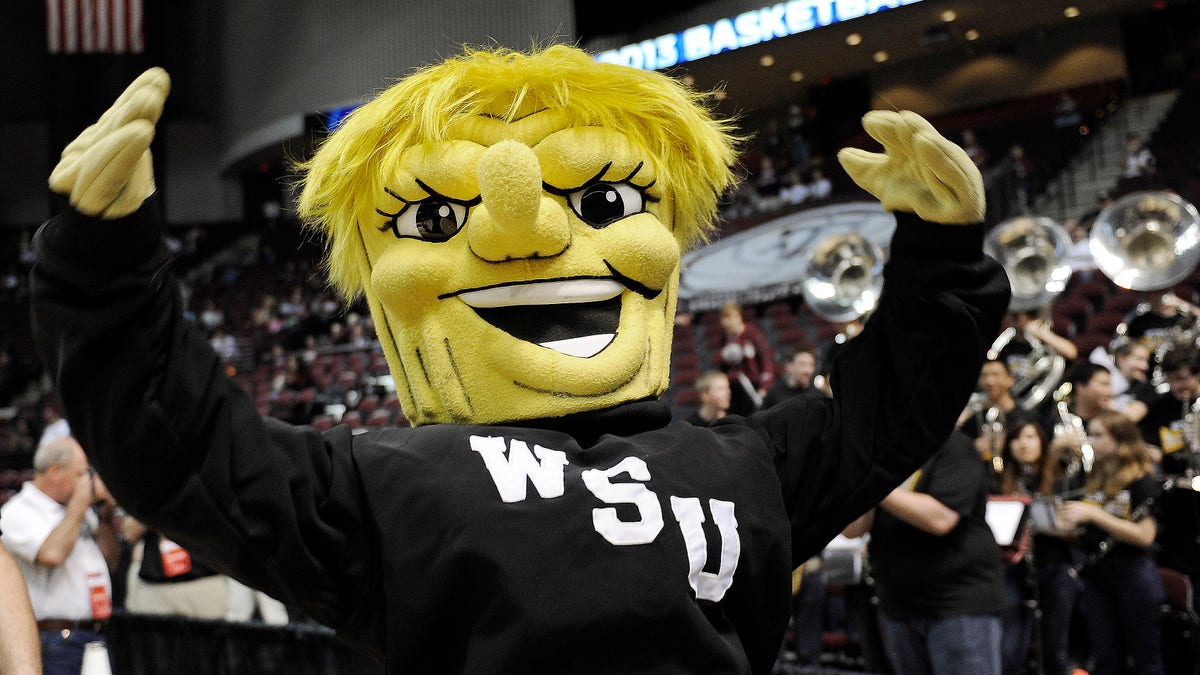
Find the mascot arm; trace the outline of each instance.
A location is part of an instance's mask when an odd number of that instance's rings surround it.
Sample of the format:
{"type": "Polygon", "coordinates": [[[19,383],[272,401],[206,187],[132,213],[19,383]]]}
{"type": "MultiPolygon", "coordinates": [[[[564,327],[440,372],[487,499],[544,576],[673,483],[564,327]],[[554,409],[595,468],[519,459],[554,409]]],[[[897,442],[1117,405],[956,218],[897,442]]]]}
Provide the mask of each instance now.
{"type": "MultiPolygon", "coordinates": [[[[62,177],[69,156],[114,158],[96,170],[80,167],[72,183],[81,187],[86,175],[105,176],[110,185],[102,190],[72,188],[64,194],[79,205],[48,221],[37,233],[34,244],[38,259],[31,275],[32,313],[35,340],[73,431],[121,505],[137,518],[167,533],[205,562],[338,628],[379,607],[380,592],[366,587],[381,576],[369,568],[377,558],[351,450],[351,434],[336,429],[326,434],[260,417],[253,400],[225,375],[225,366],[196,325],[184,318],[178,285],[167,270],[168,257],[157,200],[145,204],[128,192],[139,172],[108,170],[126,154],[97,138],[106,134],[88,131],[71,145],[57,171],[62,177]]],[[[117,122],[120,100],[93,129],[117,122]]],[[[147,157],[142,141],[135,165],[147,157]]]]}
{"type": "Polygon", "coordinates": [[[149,148],[170,87],[170,79],[162,68],[152,68],[132,82],[97,122],[87,128],[63,150],[60,160],[51,173],[49,184],[52,191],[66,197],[71,205],[81,213],[106,219],[120,218],[136,211],[155,190],[151,157],[149,148]]]}
{"type": "Polygon", "coordinates": [[[860,335],[848,342],[835,361],[831,375],[832,401],[800,397],[797,403],[779,405],[752,418],[774,448],[776,466],[793,531],[793,560],[799,563],[814,554],[849,523],[875,505],[933,454],[950,432],[975,385],[984,354],[998,331],[1009,297],[1009,283],[1000,265],[982,254],[982,227],[951,228],[929,223],[909,213],[898,213],[881,301],[860,335]]]}
{"type": "Polygon", "coordinates": [[[888,211],[913,213],[930,223],[951,224],[981,223],[984,218],[985,201],[981,174],[964,150],[942,136],[924,118],[910,111],[872,111],[863,116],[863,126],[870,136],[882,144],[884,153],[875,153],[855,148],[845,148],[837,154],[841,164],[854,181],[877,198],[888,211]]]}

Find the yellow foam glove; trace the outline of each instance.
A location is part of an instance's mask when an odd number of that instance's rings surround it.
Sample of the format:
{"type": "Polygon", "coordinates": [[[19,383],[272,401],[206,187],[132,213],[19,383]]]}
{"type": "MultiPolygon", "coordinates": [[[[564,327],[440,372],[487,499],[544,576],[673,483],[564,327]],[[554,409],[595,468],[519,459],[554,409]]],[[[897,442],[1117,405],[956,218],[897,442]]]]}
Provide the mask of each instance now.
{"type": "Polygon", "coordinates": [[[49,177],[50,189],[67,197],[71,205],[82,214],[108,219],[115,219],[134,213],[155,190],[151,157],[149,148],[170,87],[169,75],[162,68],[152,68],[139,76],[95,123],[87,128],[63,150],[60,160],[49,177]]]}
{"type": "Polygon", "coordinates": [[[863,126],[869,135],[883,145],[884,153],[876,153],[854,148],[844,148],[837,154],[841,164],[856,183],[880,200],[885,210],[912,212],[928,222],[944,224],[965,224],[981,222],[984,218],[985,200],[981,174],[964,150],[942,136],[921,116],[909,111],[872,111],[863,116],[863,126]]]}

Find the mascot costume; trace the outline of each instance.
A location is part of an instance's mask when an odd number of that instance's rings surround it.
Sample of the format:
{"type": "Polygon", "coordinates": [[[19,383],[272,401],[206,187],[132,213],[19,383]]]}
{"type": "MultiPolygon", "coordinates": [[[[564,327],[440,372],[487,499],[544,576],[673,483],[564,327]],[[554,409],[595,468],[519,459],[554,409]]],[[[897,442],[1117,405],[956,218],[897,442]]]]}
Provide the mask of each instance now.
{"type": "Polygon", "coordinates": [[[674,421],[660,396],[667,386],[681,251],[705,238],[721,192],[731,185],[736,138],[698,94],[662,74],[600,63],[573,47],[553,46],[529,53],[474,49],[409,76],[354,112],[305,165],[300,214],[328,237],[328,275],[346,297],[366,296],[406,414],[415,426],[353,435],[345,426],[322,432],[259,416],[253,400],[229,379],[201,332],[184,319],[177,286],[168,271],[149,149],[169,88],[167,73],[153,68],[133,83],[104,116],[65,149],[49,183],[70,205],[39,230],[33,280],[35,333],[70,424],[122,506],[224,571],[334,627],[348,641],[379,654],[391,673],[769,673],[788,621],[790,572],[917,469],[953,429],[1007,304],[1008,283],[1000,267],[981,253],[983,200],[980,175],[963,151],[910,112],[869,112],[863,123],[885,152],[843,150],[841,162],[898,219],[882,300],[863,333],[845,348],[832,374],[833,400],[797,398],[748,418],[730,417],[705,429],[674,421]]]}

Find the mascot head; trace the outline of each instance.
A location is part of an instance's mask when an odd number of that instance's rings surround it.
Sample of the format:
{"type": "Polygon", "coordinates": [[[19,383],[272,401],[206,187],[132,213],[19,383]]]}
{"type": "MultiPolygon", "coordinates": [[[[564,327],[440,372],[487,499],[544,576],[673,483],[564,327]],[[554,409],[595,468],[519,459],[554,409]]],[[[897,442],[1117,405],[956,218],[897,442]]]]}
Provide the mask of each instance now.
{"type": "Polygon", "coordinates": [[[471,51],[408,76],[350,115],[302,168],[306,175],[299,206],[302,217],[325,232],[329,245],[327,265],[333,283],[347,298],[365,294],[406,414],[413,423],[490,423],[566,415],[659,395],[666,389],[681,251],[704,236],[715,215],[717,196],[733,182],[734,142],[730,123],[710,116],[701,96],[662,74],[597,62],[579,49],[558,45],[528,54],[502,50],[471,51]]]}

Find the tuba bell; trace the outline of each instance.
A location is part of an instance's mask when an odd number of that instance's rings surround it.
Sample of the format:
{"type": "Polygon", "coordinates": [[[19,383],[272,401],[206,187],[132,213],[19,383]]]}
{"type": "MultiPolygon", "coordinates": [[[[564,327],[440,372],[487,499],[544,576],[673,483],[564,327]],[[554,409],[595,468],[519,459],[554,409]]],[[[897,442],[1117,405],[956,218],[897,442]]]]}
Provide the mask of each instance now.
{"type": "MultiPolygon", "coordinates": [[[[984,250],[1005,268],[1012,290],[1012,297],[1008,308],[1010,312],[1044,313],[1053,299],[1063,292],[1073,270],[1066,261],[1071,239],[1062,226],[1047,217],[1022,216],[1002,222],[990,231],[984,240],[984,250]]],[[[1059,383],[1065,369],[1065,358],[1037,340],[1030,337],[1031,353],[1008,364],[1014,379],[1013,397],[1023,409],[1033,409],[1043,402],[1059,383]]],[[[1010,326],[1003,331],[992,344],[987,356],[989,360],[997,359],[1005,348],[1018,336],[1018,329],[1010,326]]]]}
{"type": "MultiPolygon", "coordinates": [[[[1089,248],[1098,269],[1116,285],[1131,290],[1170,294],[1173,287],[1187,277],[1200,262],[1200,213],[1194,205],[1174,193],[1162,191],[1139,191],[1122,196],[1101,211],[1094,222],[1089,241],[1089,248]]],[[[1160,365],[1166,351],[1175,346],[1200,344],[1200,317],[1192,317],[1188,325],[1174,327],[1165,339],[1154,346],[1154,366],[1151,382],[1159,392],[1166,392],[1167,385],[1160,365]]],[[[1118,327],[1118,334],[1123,336],[1125,325],[1118,327]]]]}
{"type": "Polygon", "coordinates": [[[1159,191],[1141,191],[1125,195],[1104,208],[1096,218],[1089,238],[1089,248],[1098,269],[1117,285],[1134,291],[1166,291],[1190,275],[1200,261],[1200,215],[1195,206],[1174,193],[1159,191]]]}
{"type": "Polygon", "coordinates": [[[802,286],[802,292],[806,301],[815,313],[830,321],[841,323],[855,320],[867,315],[875,309],[882,289],[884,253],[880,246],[854,231],[827,235],[812,248],[806,263],[802,286]]]}

